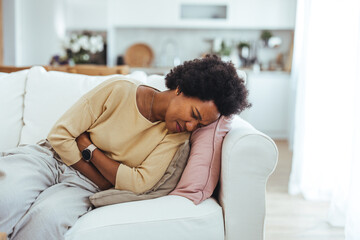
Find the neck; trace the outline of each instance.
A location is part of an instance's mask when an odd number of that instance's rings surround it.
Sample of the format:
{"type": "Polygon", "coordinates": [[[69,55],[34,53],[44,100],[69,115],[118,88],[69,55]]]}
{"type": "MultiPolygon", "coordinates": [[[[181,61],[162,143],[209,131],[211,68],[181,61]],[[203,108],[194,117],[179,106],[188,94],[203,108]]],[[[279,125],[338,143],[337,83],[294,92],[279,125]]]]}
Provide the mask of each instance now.
{"type": "Polygon", "coordinates": [[[165,121],[165,116],[169,105],[172,99],[176,96],[175,94],[175,90],[169,90],[167,91],[161,92],[157,92],[154,97],[152,112],[153,119],[155,119],[155,121],[165,121]]]}

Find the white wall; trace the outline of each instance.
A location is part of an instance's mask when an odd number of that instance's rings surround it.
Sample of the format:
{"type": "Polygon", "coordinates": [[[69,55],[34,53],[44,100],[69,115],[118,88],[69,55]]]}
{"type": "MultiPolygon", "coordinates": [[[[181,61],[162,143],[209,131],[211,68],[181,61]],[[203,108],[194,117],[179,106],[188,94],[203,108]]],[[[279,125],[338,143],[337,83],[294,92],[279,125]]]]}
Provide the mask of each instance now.
{"type": "Polygon", "coordinates": [[[15,47],[15,1],[13,0],[3,0],[2,2],[3,6],[2,7],[3,11],[2,15],[3,19],[3,45],[4,43],[3,50],[4,55],[3,57],[4,62],[3,60],[4,65],[15,65],[15,54],[16,56],[15,47]]]}
{"type": "Polygon", "coordinates": [[[61,16],[63,9],[61,0],[34,0],[30,1],[26,0],[15,0],[20,2],[16,21],[19,21],[19,29],[17,38],[20,39],[16,47],[19,48],[20,54],[18,59],[16,59],[16,65],[48,64],[51,56],[57,53],[61,50],[60,35],[65,32],[65,27],[64,22],[61,16]]]}
{"type": "Polygon", "coordinates": [[[108,7],[107,0],[64,0],[66,9],[65,14],[65,18],[67,29],[76,30],[82,30],[86,29],[97,30],[106,30],[107,25],[108,21],[108,7]]]}
{"type": "Polygon", "coordinates": [[[249,101],[253,106],[239,115],[249,122],[257,129],[275,139],[288,139],[288,129],[289,109],[288,105],[289,99],[289,94],[290,74],[286,72],[269,71],[259,72],[260,73],[247,72],[247,87],[249,91],[249,101]]]}
{"type": "Polygon", "coordinates": [[[48,64],[52,55],[59,54],[61,50],[61,44],[60,39],[65,35],[64,6],[64,2],[61,0],[11,0],[4,0],[3,14],[4,20],[4,65],[10,65],[23,66],[39,64],[43,65],[48,64]]]}
{"type": "MultiPolygon", "coordinates": [[[[146,28],[116,27],[109,23],[111,12],[114,16],[122,16],[124,11],[123,5],[130,5],[116,0],[24,0],[4,0],[4,50],[5,64],[18,66],[40,64],[48,64],[52,55],[62,54],[61,40],[67,30],[108,30],[108,65],[115,64],[117,55],[123,55],[129,46],[137,42],[146,42],[152,47],[155,53],[155,66],[161,65],[161,54],[167,41],[175,41],[180,51],[179,56],[182,61],[198,57],[211,46],[203,40],[212,39],[219,36],[225,39],[244,40],[254,40],[259,38],[260,29],[223,29],[210,25],[205,28],[193,29],[189,27],[176,29],[159,27],[146,28]],[[120,8],[112,9],[109,3],[116,2],[120,4],[120,8]]],[[[289,30],[275,31],[283,40],[283,44],[280,49],[277,49],[278,53],[286,53],[291,39],[289,30]]],[[[279,5],[283,0],[276,0],[275,3],[279,5]]],[[[256,0],[257,4],[267,0],[256,0]]],[[[124,24],[130,24],[129,20],[124,20],[124,24]]],[[[250,1],[247,6],[252,7],[250,1]]],[[[165,0],[156,0],[160,3],[165,0]]],[[[238,1],[232,0],[232,4],[238,1]]],[[[240,4],[246,4],[242,0],[240,4]]],[[[162,11],[158,15],[163,16],[162,11]]]]}

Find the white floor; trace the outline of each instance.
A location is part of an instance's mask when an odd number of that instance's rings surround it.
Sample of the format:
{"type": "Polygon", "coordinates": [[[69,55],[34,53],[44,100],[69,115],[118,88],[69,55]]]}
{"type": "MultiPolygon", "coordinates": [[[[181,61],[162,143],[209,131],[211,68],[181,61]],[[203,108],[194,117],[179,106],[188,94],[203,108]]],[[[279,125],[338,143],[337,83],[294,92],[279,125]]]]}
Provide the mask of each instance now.
{"type": "Polygon", "coordinates": [[[335,228],[329,225],[326,221],[329,203],[323,202],[314,202],[306,201],[300,196],[292,196],[287,193],[287,187],[291,166],[292,153],[288,149],[288,142],[282,140],[276,141],[279,151],[279,161],[276,169],[272,176],[270,176],[267,187],[267,198],[266,209],[267,209],[265,225],[265,240],[345,240],[343,228],[335,228]]]}

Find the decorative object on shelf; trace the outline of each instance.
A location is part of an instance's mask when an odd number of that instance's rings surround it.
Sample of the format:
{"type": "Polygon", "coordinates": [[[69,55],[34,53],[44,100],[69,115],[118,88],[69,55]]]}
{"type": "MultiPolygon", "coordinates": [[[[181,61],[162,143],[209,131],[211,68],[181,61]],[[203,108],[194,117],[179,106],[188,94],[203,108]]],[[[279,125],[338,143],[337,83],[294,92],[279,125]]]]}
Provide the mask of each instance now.
{"type": "Polygon", "coordinates": [[[159,66],[166,67],[172,67],[177,66],[181,64],[180,55],[180,50],[178,44],[176,40],[171,38],[167,38],[161,45],[161,46],[159,66]]]}
{"type": "Polygon", "coordinates": [[[220,38],[214,38],[216,39],[208,40],[204,40],[211,43],[211,54],[215,54],[219,56],[220,56],[223,61],[229,61],[231,60],[232,46],[233,45],[231,41],[225,41],[224,39],[220,38]]]}
{"type": "Polygon", "coordinates": [[[226,43],[223,39],[221,42],[219,51],[216,53],[218,54],[222,57],[229,57],[231,52],[231,46],[228,46],[231,44],[226,43]]]}
{"type": "Polygon", "coordinates": [[[66,36],[63,41],[63,48],[65,52],[64,56],[55,55],[51,60],[50,65],[62,65],[66,64],[70,65],[81,64],[106,64],[105,59],[106,61],[105,51],[106,45],[103,37],[101,34],[86,31],[79,33],[74,33],[69,36],[66,36]]]}
{"type": "Polygon", "coordinates": [[[242,64],[239,55],[239,50],[237,47],[237,43],[233,40],[224,40],[221,38],[216,38],[212,39],[204,39],[204,41],[210,44],[210,50],[207,52],[202,54],[201,56],[204,57],[207,53],[219,55],[223,61],[231,61],[237,69],[238,68],[242,66],[242,64]]]}
{"type": "Polygon", "coordinates": [[[275,49],[279,48],[282,43],[282,39],[278,36],[274,36],[274,35],[271,31],[267,30],[263,30],[260,36],[260,39],[262,44],[258,45],[260,46],[258,53],[258,60],[261,66],[262,71],[263,70],[271,70],[269,71],[278,70],[282,70],[284,66],[283,65],[283,57],[278,55],[281,53],[280,50],[275,49]]]}
{"type": "Polygon", "coordinates": [[[122,55],[118,55],[117,58],[116,65],[124,65],[125,64],[124,60],[124,56],[122,55]]]}
{"type": "Polygon", "coordinates": [[[257,47],[258,43],[257,41],[249,42],[242,41],[238,43],[237,47],[239,52],[239,56],[241,61],[241,65],[244,67],[248,67],[252,66],[256,61],[257,63],[257,47]]]}
{"type": "Polygon", "coordinates": [[[268,47],[268,44],[269,40],[273,35],[271,31],[267,30],[263,30],[261,33],[261,36],[260,37],[263,42],[265,47],[268,47]]]}
{"type": "Polygon", "coordinates": [[[234,67],[237,68],[241,67],[241,61],[238,49],[235,42],[233,42],[231,49],[230,55],[229,58],[230,56],[230,60],[234,65],[234,67]]]}
{"type": "Polygon", "coordinates": [[[265,47],[272,48],[276,48],[280,46],[282,42],[282,39],[280,37],[276,36],[274,36],[272,32],[268,30],[263,30],[261,34],[260,38],[263,42],[263,46],[265,47]]]}
{"type": "Polygon", "coordinates": [[[146,44],[142,43],[138,43],[132,45],[127,49],[125,54],[124,57],[125,64],[129,65],[131,67],[148,67],[152,64],[154,57],[153,51],[152,51],[151,47],[146,44]]]}
{"type": "Polygon", "coordinates": [[[271,37],[268,41],[268,47],[271,48],[276,48],[280,46],[282,42],[281,38],[276,36],[271,37]]]}
{"type": "Polygon", "coordinates": [[[51,59],[49,65],[54,66],[67,65],[69,64],[69,60],[67,56],[54,55],[51,59]]]}
{"type": "Polygon", "coordinates": [[[73,34],[72,33],[71,38],[66,38],[64,44],[64,46],[70,59],[74,59],[73,60],[75,64],[84,63],[89,63],[91,54],[95,54],[104,50],[104,44],[103,37],[100,35],[93,35],[89,32],[84,32],[81,34],[73,34]]]}

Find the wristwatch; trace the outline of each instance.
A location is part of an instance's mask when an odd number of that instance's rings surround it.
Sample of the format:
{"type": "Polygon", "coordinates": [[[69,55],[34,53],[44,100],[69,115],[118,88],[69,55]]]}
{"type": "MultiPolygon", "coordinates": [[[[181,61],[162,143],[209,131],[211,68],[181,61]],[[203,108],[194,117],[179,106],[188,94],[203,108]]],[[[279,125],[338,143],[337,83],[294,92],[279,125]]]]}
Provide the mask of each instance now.
{"type": "Polygon", "coordinates": [[[88,162],[91,160],[93,151],[97,148],[94,144],[92,144],[90,145],[81,152],[83,159],[88,162]]]}

